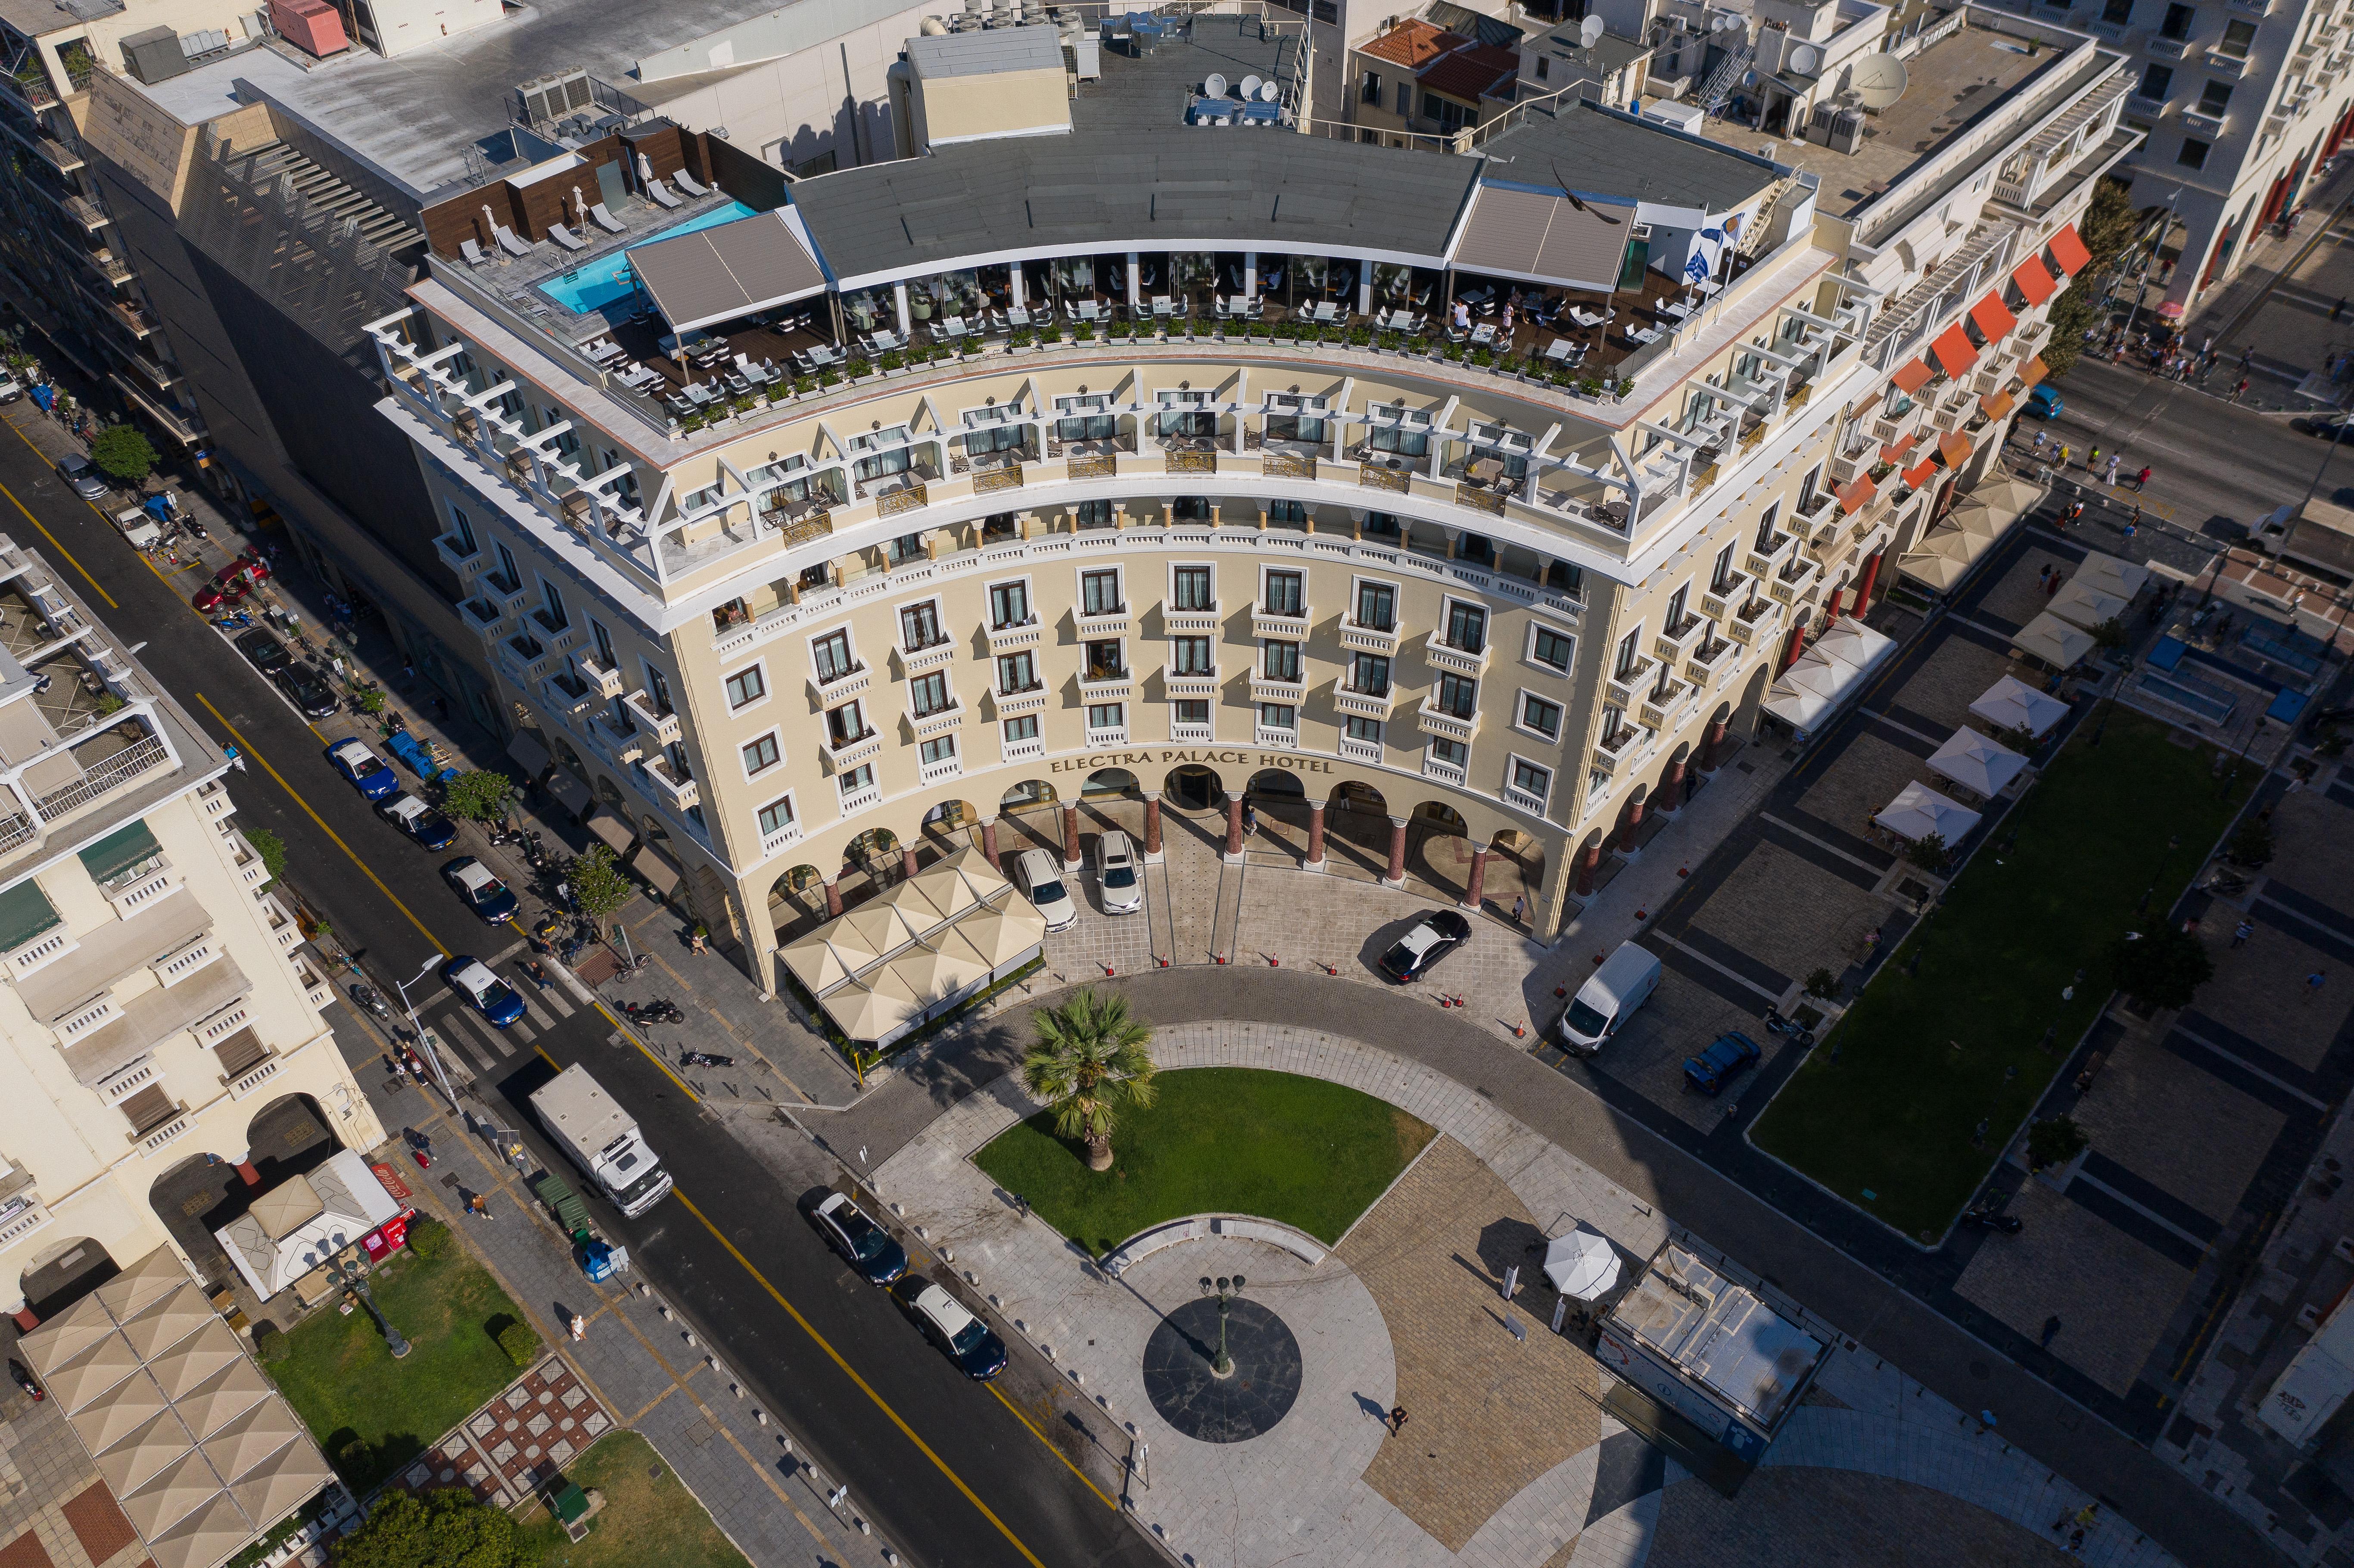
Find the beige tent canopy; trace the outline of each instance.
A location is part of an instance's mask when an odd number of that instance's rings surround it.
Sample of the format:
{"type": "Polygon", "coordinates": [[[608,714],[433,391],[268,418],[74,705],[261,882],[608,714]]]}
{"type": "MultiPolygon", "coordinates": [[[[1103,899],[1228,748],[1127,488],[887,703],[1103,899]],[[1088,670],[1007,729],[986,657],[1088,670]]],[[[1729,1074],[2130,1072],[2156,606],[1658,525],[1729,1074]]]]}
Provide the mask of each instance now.
{"type": "Polygon", "coordinates": [[[304,1176],[297,1174],[251,1202],[248,1211],[266,1236],[274,1241],[292,1233],[322,1213],[324,1207],[315,1189],[304,1176]]]}
{"type": "Polygon", "coordinates": [[[222,1480],[199,1451],[187,1447],[140,1489],[119,1499],[125,1513],[143,1537],[154,1538],[183,1520],[224,1489],[222,1480]]]}
{"type": "Polygon", "coordinates": [[[70,1415],[88,1407],[120,1385],[139,1369],[139,1357],[119,1332],[113,1332],[69,1363],[50,1370],[35,1365],[50,1395],[58,1401],[60,1408],[70,1415]]]}
{"type": "Polygon", "coordinates": [[[2040,738],[2068,715],[2070,709],[2065,704],[2009,675],[2002,676],[1969,705],[1969,713],[2001,729],[2025,728],[2040,738]]]}
{"type": "Polygon", "coordinates": [[[1947,519],[1956,525],[1991,537],[1999,536],[2042,499],[2041,490],[2020,481],[2008,478],[1984,482],[1956,504],[1947,519]]]}
{"type": "Polygon", "coordinates": [[[242,1361],[243,1354],[233,1333],[217,1318],[209,1317],[195,1330],[149,1361],[148,1370],[165,1397],[177,1401],[193,1393],[225,1368],[242,1361]]]}
{"type": "Polygon", "coordinates": [[[106,1310],[119,1322],[124,1322],[189,1281],[186,1271],[168,1248],[158,1248],[101,1285],[94,1294],[106,1310]]]}
{"type": "Polygon", "coordinates": [[[959,902],[963,891],[960,884],[952,885],[936,883],[928,886],[914,879],[900,884],[877,901],[897,911],[915,933],[925,934],[949,921],[964,906],[959,902]]]}
{"type": "Polygon", "coordinates": [[[68,1417],[85,1448],[94,1456],[102,1455],[136,1438],[159,1417],[169,1415],[168,1403],[151,1380],[133,1375],[112,1391],[111,1397],[101,1397],[68,1417]]]}
{"type": "Polygon", "coordinates": [[[893,961],[888,969],[899,975],[915,995],[931,1003],[960,993],[976,981],[985,981],[992,967],[981,959],[970,945],[952,929],[942,933],[937,945],[926,944],[893,961]]]}
{"type": "Polygon", "coordinates": [[[270,1395],[271,1389],[259,1371],[240,1353],[239,1361],[196,1387],[192,1393],[175,1400],[175,1408],[195,1436],[201,1439],[226,1426],[244,1411],[270,1395]]]}
{"type": "Polygon", "coordinates": [[[110,1489],[122,1497],[144,1487],[179,1457],[190,1450],[190,1439],[184,1425],[174,1412],[165,1408],[149,1421],[142,1424],[133,1435],[96,1456],[96,1462],[110,1489]]]}
{"type": "Polygon", "coordinates": [[[1901,556],[1898,562],[1900,571],[1941,591],[1951,588],[1965,574],[1979,551],[1973,548],[1974,537],[1958,528],[1942,527],[1925,534],[1913,549],[1901,556]]]}
{"type": "Polygon", "coordinates": [[[823,1000],[826,1012],[852,1040],[875,1042],[893,1037],[901,1026],[920,1016],[924,1004],[906,980],[887,965],[861,980],[842,987],[823,1000]]]}
{"type": "Polygon", "coordinates": [[[2151,574],[2147,567],[2094,551],[2078,566],[2075,580],[2090,582],[2128,601],[2146,585],[2151,574]]]}
{"type": "Polygon", "coordinates": [[[2123,616],[2129,607],[2126,599],[2105,590],[2101,585],[2087,582],[2081,574],[2067,582],[2047,606],[2047,613],[2087,631],[2094,631],[2105,621],[2123,616]]]}
{"type": "Polygon", "coordinates": [[[83,1298],[41,1326],[40,1332],[56,1363],[71,1361],[92,1346],[117,1332],[113,1321],[96,1295],[83,1298]]]}
{"type": "Polygon", "coordinates": [[[2014,648],[2058,670],[2068,670],[2091,652],[2095,644],[2090,633],[2046,611],[2037,616],[2011,639],[2014,648]]]}
{"type": "Polygon", "coordinates": [[[300,1436],[301,1427],[284,1404],[274,1401],[260,1404],[202,1445],[204,1451],[218,1474],[233,1481],[250,1475],[261,1463],[300,1436]]]}
{"type": "Polygon", "coordinates": [[[207,1323],[218,1322],[207,1301],[193,1282],[184,1282],[181,1287],[123,1323],[122,1335],[143,1361],[152,1361],[167,1347],[174,1346],[207,1323]]]}
{"type": "Polygon", "coordinates": [[[838,932],[836,921],[795,939],[781,950],[781,956],[790,972],[813,995],[820,995],[850,978],[857,969],[871,961],[876,955],[863,949],[845,933],[838,932]]]}
{"type": "Polygon", "coordinates": [[[874,958],[884,957],[915,941],[917,935],[905,915],[885,899],[877,899],[851,910],[831,925],[849,939],[874,958]]]}
{"type": "Polygon", "coordinates": [[[1917,781],[1911,781],[1873,821],[1906,841],[1916,841],[1935,832],[1949,846],[1954,845],[1981,821],[1981,814],[1968,810],[1917,781]]]}
{"type": "Polygon", "coordinates": [[[247,1516],[230,1493],[220,1491],[160,1536],[148,1537],[156,1568],[205,1568],[240,1548],[255,1532],[246,1522],[247,1516]]]}
{"type": "Polygon", "coordinates": [[[1958,730],[1926,760],[1929,768],[1983,797],[1994,797],[2027,768],[2027,759],[1966,726],[1958,730]]]}
{"type": "Polygon", "coordinates": [[[1026,900],[1014,899],[978,913],[959,923],[957,930],[994,969],[1018,960],[1024,952],[1041,944],[1045,931],[1044,918],[1026,900]]]}

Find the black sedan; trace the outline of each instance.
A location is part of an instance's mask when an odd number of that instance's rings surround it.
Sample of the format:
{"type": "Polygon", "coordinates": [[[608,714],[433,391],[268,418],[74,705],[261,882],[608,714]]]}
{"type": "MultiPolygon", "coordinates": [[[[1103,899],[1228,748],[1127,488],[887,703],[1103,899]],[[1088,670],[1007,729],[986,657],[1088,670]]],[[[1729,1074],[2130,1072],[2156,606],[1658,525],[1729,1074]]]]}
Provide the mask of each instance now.
{"type": "Polygon", "coordinates": [[[812,1220],[830,1245],[871,1284],[886,1287],[907,1274],[908,1261],[903,1247],[882,1227],[866,1216],[847,1194],[832,1193],[811,1211],[812,1220]]]}
{"type": "Polygon", "coordinates": [[[1438,910],[1426,915],[1381,958],[1379,967],[1383,974],[1394,983],[1407,983],[1423,978],[1441,959],[1469,939],[1472,931],[1467,917],[1456,910],[1438,910]]]}
{"type": "Polygon", "coordinates": [[[265,677],[274,677],[292,664],[292,656],[280,640],[267,630],[257,628],[243,633],[235,640],[235,647],[265,677]]]}
{"type": "Polygon", "coordinates": [[[316,720],[333,716],[340,709],[340,700],[325,678],[310,664],[296,662],[279,672],[274,678],[281,690],[305,718],[316,720]]]}

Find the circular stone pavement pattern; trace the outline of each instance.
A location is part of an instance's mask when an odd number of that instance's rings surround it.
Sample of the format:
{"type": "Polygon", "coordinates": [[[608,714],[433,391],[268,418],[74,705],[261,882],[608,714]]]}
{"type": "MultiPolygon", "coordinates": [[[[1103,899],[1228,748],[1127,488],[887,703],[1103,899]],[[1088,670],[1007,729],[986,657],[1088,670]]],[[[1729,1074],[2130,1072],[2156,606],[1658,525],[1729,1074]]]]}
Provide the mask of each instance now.
{"type": "Polygon", "coordinates": [[[1247,1441],[1271,1430],[1288,1414],[1302,1387],[1303,1365],[1299,1345],[1290,1330],[1274,1311],[1246,1298],[1229,1303],[1226,1339],[1234,1372],[1223,1379],[1211,1372],[1219,1339],[1219,1308],[1215,1298],[1189,1300],[1167,1315],[1153,1331],[1143,1351],[1141,1369],[1146,1393],[1156,1411],[1177,1431],[1204,1443],[1227,1444],[1247,1441]]]}

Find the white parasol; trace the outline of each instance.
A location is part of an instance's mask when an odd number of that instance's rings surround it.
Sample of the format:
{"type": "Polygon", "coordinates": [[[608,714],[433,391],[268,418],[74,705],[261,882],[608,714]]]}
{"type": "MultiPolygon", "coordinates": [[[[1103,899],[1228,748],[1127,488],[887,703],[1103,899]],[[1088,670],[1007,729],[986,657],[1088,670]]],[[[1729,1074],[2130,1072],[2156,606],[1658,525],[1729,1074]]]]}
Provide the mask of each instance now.
{"type": "Polygon", "coordinates": [[[1582,1301],[1592,1301],[1612,1287],[1620,1277],[1621,1262],[1614,1247],[1605,1237],[1582,1226],[1549,1242],[1543,1266],[1547,1277],[1563,1294],[1582,1301]]]}

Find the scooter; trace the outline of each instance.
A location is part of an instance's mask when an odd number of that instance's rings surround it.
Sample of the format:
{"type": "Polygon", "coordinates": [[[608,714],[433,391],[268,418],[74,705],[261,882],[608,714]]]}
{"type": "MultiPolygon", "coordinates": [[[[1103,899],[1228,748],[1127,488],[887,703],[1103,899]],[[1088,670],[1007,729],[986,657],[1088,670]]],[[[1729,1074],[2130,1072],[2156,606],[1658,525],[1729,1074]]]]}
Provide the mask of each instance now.
{"type": "Polygon", "coordinates": [[[370,1013],[380,1020],[390,1020],[393,1016],[391,1009],[380,994],[369,984],[355,981],[348,988],[353,999],[370,1013]]]}
{"type": "Polygon", "coordinates": [[[658,1022],[675,1023],[683,1022],[683,1014],[678,1007],[666,1000],[657,998],[642,1005],[627,1002],[621,1004],[624,1014],[633,1025],[658,1022]]]}
{"type": "Polygon", "coordinates": [[[679,1059],[680,1065],[684,1066],[731,1067],[735,1065],[735,1057],[692,1051],[682,1051],[679,1059]]]}
{"type": "Polygon", "coordinates": [[[2020,1217],[1982,1206],[1967,1211],[1960,1218],[1959,1224],[1964,1227],[1991,1231],[2008,1234],[2017,1234],[2022,1230],[2023,1223],[2020,1217]]]}

